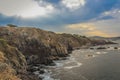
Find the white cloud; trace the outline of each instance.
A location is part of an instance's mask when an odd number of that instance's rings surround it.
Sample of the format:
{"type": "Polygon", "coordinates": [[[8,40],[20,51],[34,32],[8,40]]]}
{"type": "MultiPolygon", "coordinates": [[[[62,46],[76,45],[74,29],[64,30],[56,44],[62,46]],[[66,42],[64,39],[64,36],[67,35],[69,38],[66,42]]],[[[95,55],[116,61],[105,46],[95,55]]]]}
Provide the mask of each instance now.
{"type": "Polygon", "coordinates": [[[62,2],[61,3],[65,6],[70,9],[76,9],[80,8],[80,7],[85,5],[85,0],[62,0],[62,2]]]}
{"type": "Polygon", "coordinates": [[[117,19],[118,17],[120,20],[120,9],[112,9],[114,10],[107,11],[102,14],[102,16],[111,16],[117,19]]]}
{"type": "Polygon", "coordinates": [[[44,5],[39,5],[36,1],[30,0],[0,0],[0,13],[1,13],[8,16],[20,16],[26,18],[31,18],[39,16],[45,16],[49,13],[52,13],[54,10],[54,6],[53,8],[52,4],[47,4],[43,6],[44,5]]]}

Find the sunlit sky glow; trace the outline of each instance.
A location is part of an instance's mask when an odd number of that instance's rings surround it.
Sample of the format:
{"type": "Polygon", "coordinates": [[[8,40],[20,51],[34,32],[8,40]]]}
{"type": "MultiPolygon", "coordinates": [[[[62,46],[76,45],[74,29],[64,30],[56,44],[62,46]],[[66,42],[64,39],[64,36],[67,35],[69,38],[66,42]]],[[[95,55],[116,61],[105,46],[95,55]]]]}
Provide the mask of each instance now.
{"type": "Polygon", "coordinates": [[[78,0],[0,0],[0,26],[5,25],[9,23],[15,24],[20,26],[35,27],[39,27],[39,28],[47,30],[61,33],[63,32],[68,33],[72,33],[84,35],[89,36],[102,36],[107,37],[116,36],[120,36],[119,33],[120,35],[120,0],[78,0]]]}

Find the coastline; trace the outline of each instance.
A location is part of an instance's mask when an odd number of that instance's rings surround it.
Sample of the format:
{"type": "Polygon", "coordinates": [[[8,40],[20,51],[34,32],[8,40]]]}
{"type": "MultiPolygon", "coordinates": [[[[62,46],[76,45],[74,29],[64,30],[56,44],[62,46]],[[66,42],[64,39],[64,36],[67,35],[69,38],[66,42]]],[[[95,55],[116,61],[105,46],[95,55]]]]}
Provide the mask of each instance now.
{"type": "Polygon", "coordinates": [[[39,65],[39,68],[37,69],[41,70],[40,73],[44,73],[44,71],[42,69],[43,66],[41,65],[50,65],[54,66],[55,64],[52,62],[55,60],[59,60],[63,59],[65,60],[67,56],[69,56],[73,50],[85,48],[87,48],[90,46],[101,45],[110,44],[114,42],[110,42],[103,40],[92,40],[87,37],[78,35],[70,34],[65,34],[67,33],[61,34],[57,34],[53,32],[47,31],[42,30],[37,28],[17,27],[18,28],[10,27],[0,27],[0,38],[2,42],[0,43],[6,43],[3,45],[11,46],[12,48],[17,49],[18,52],[20,52],[20,57],[16,57],[15,55],[15,54],[19,54],[10,50],[12,51],[7,50],[9,51],[5,51],[5,47],[1,47],[2,54],[7,54],[3,57],[7,57],[6,58],[11,61],[12,62],[9,63],[13,70],[14,69],[16,71],[16,75],[20,78],[24,80],[38,80],[30,77],[32,76],[36,77],[35,76],[32,72],[36,71],[36,68],[33,68],[34,66],[39,65]],[[9,54],[10,51],[12,57],[14,57],[15,56],[14,60],[12,60],[7,56],[5,56],[9,54]],[[18,68],[18,64],[19,66],[24,68],[24,71],[20,71],[16,68],[18,68]],[[18,61],[21,60],[22,60],[23,58],[24,62],[18,61]],[[25,56],[21,59],[19,59],[23,56],[25,56]],[[25,65],[20,65],[22,64],[27,64],[25,65]],[[17,64],[16,62],[17,60],[17,64]]]}

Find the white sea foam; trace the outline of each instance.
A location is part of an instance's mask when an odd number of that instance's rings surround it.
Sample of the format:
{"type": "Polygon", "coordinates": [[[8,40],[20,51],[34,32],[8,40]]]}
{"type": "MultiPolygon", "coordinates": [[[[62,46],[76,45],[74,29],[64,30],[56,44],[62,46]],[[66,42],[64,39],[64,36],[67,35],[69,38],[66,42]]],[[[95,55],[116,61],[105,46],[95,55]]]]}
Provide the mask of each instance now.
{"type": "Polygon", "coordinates": [[[61,62],[56,62],[55,61],[56,67],[62,67],[63,65],[63,63],[61,62]]]}
{"type": "Polygon", "coordinates": [[[44,73],[46,74],[40,75],[38,76],[44,78],[41,80],[54,80],[54,79],[50,77],[52,76],[48,73],[44,73]]]}
{"type": "Polygon", "coordinates": [[[93,55],[93,57],[96,57],[96,55],[93,55]]]}
{"type": "Polygon", "coordinates": [[[45,69],[44,71],[46,72],[43,74],[39,74],[39,77],[44,78],[41,80],[55,80],[55,79],[51,77],[52,72],[48,70],[45,69]]]}
{"type": "Polygon", "coordinates": [[[108,52],[96,52],[96,54],[99,54],[97,55],[102,54],[106,54],[108,52]]]}
{"type": "Polygon", "coordinates": [[[96,54],[101,54],[101,52],[96,52],[96,54]]]}
{"type": "Polygon", "coordinates": [[[77,61],[77,65],[73,66],[69,66],[63,67],[66,69],[70,69],[74,68],[79,67],[83,64],[78,62],[77,61]]]}

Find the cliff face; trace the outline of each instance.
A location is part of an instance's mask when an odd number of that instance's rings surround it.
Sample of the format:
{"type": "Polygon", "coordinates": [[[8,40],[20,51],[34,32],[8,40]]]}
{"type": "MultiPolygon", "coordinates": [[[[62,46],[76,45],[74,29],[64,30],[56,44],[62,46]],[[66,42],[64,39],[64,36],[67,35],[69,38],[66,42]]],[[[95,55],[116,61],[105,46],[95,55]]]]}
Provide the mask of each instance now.
{"type": "Polygon", "coordinates": [[[22,52],[26,57],[27,58],[29,58],[29,63],[46,63],[46,64],[50,62],[51,62],[49,58],[50,58],[50,55],[58,56],[62,54],[63,55],[67,54],[67,52],[65,46],[58,42],[59,38],[55,33],[51,32],[44,31],[39,29],[33,28],[15,28],[5,27],[7,28],[3,27],[5,28],[0,28],[0,37],[8,41],[8,44],[18,48],[18,50],[22,52]]]}
{"type": "MultiPolygon", "coordinates": [[[[19,80],[20,78],[23,80],[37,80],[37,78],[35,78],[35,76],[29,74],[29,72],[27,72],[28,68],[27,65],[44,64],[48,64],[52,63],[52,60],[57,59],[61,58],[59,57],[64,57],[66,56],[74,49],[82,47],[86,45],[96,44],[97,42],[98,41],[91,40],[88,38],[83,36],[67,34],[57,34],[53,32],[41,30],[41,29],[34,28],[16,27],[0,27],[0,63],[0,78],[4,80],[6,80],[3,78],[7,75],[8,76],[10,80],[19,80]],[[2,74],[8,72],[5,76],[2,76],[2,74]],[[4,73],[1,73],[2,72],[4,73]]],[[[101,43],[105,42],[106,41],[101,41],[101,43]]]]}
{"type": "Polygon", "coordinates": [[[19,73],[23,73],[25,71],[26,67],[26,62],[25,58],[17,49],[17,48],[11,46],[7,44],[7,43],[4,39],[0,39],[0,79],[3,80],[20,80],[16,74],[19,73]]]}
{"type": "Polygon", "coordinates": [[[82,46],[91,45],[91,40],[88,38],[87,37],[74,34],[75,35],[67,34],[63,33],[65,34],[60,34],[61,37],[63,37],[61,40],[63,44],[65,44],[69,51],[71,49],[81,48],[82,46]]]}
{"type": "Polygon", "coordinates": [[[61,57],[67,56],[65,55],[68,55],[68,51],[69,51],[75,48],[81,47],[81,46],[86,44],[89,43],[90,45],[90,40],[88,38],[84,37],[85,38],[81,37],[75,36],[68,34],[56,34],[52,32],[46,31],[41,30],[36,28],[25,28],[19,27],[21,28],[7,27],[4,27],[0,28],[0,37],[8,41],[8,44],[18,48],[19,51],[23,53],[26,57],[27,58],[29,58],[29,63],[42,63],[47,64],[51,62],[51,58],[52,59],[62,56],[61,57]]]}

